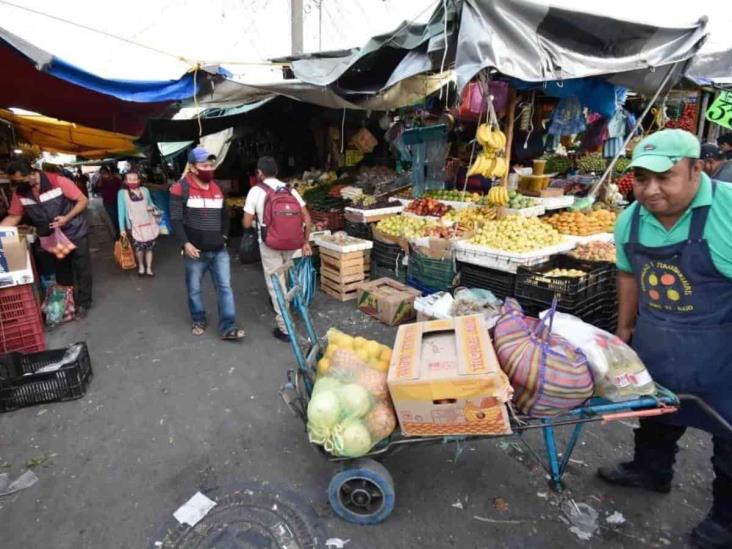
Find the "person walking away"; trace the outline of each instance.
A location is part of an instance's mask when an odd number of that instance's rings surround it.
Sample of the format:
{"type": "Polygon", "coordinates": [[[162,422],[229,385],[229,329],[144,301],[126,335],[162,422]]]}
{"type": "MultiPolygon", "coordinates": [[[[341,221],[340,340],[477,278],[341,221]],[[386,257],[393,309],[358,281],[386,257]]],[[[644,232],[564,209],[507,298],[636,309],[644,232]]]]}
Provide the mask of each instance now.
{"type": "Polygon", "coordinates": [[[121,189],[121,180],[113,174],[108,166],[103,166],[100,170],[100,176],[94,191],[101,195],[104,208],[112,224],[115,240],[119,236],[117,233],[119,227],[117,198],[119,190],[121,189]]]}
{"type": "MultiPolygon", "coordinates": [[[[55,228],[60,228],[76,247],[70,254],[60,261],[55,259],[57,283],[74,287],[75,314],[76,318],[85,318],[92,303],[92,275],[88,235],[88,226],[83,212],[87,208],[88,200],[72,181],[57,174],[32,169],[25,161],[10,162],[6,169],[10,181],[16,185],[12,198],[8,214],[0,223],[4,226],[17,226],[25,214],[29,218],[40,236],[49,236],[55,228]],[[61,280],[66,271],[70,280],[61,280]]],[[[52,255],[44,251],[40,253],[52,255]]]]}
{"type": "Polygon", "coordinates": [[[241,340],[246,333],[236,326],[236,314],[234,297],[230,282],[230,258],[226,248],[229,220],[224,201],[224,195],[214,179],[214,165],[209,152],[201,147],[196,147],[189,154],[190,171],[170,188],[170,214],[174,232],[183,249],[189,307],[192,320],[192,333],[196,336],[203,335],[207,325],[201,286],[205,273],[209,271],[217,291],[219,318],[219,332],[222,340],[241,340]]]}
{"type": "Polygon", "coordinates": [[[723,152],[715,144],[705,144],[701,146],[701,154],[700,158],[704,161],[704,171],[711,179],[722,182],[728,183],[732,183],[732,160],[726,160],[723,152]]]}
{"type": "MultiPolygon", "coordinates": [[[[647,137],[635,147],[630,165],[635,175],[634,189],[637,202],[623,212],[616,223],[619,311],[617,335],[624,341],[630,341],[656,382],[677,393],[691,394],[703,400],[728,422],[732,423],[732,226],[732,186],[713,182],[703,171],[699,143],[695,136],[682,130],[662,130],[647,137]]],[[[684,401],[679,412],[652,418],[641,418],[635,433],[635,452],[633,461],[599,469],[599,476],[610,483],[666,493],[670,491],[678,441],[690,426],[711,433],[713,444],[712,466],[715,476],[712,487],[713,501],[709,515],[692,531],[692,539],[698,547],[717,549],[732,548],[732,434],[694,402],[684,401]]]]}
{"type": "Polygon", "coordinates": [[[76,172],[74,175],[74,182],[85,197],[89,199],[89,188],[88,190],[89,177],[85,174],[83,172],[81,167],[77,165],[76,172]]]}
{"type": "MultiPolygon", "coordinates": [[[[294,252],[301,249],[304,256],[312,255],[309,239],[311,219],[304,201],[297,191],[288,187],[285,183],[277,179],[278,168],[274,158],[266,156],[259,159],[257,166],[257,185],[250,189],[246,198],[244,210],[243,226],[247,229],[252,228],[256,219],[259,232],[259,243],[261,260],[267,288],[273,305],[276,319],[276,326],[273,331],[273,336],[282,341],[289,341],[289,335],[275,293],[271,277],[277,269],[292,259],[294,252]]],[[[279,277],[282,288],[286,287],[284,273],[279,277]]]]}
{"type": "Polygon", "coordinates": [[[129,170],[124,177],[124,188],[118,192],[118,209],[119,229],[121,236],[128,236],[128,228],[132,241],[132,245],[135,251],[138,267],[138,276],[155,277],[152,270],[153,250],[161,229],[153,214],[155,207],[147,188],[141,187],[139,173],[129,170]]]}

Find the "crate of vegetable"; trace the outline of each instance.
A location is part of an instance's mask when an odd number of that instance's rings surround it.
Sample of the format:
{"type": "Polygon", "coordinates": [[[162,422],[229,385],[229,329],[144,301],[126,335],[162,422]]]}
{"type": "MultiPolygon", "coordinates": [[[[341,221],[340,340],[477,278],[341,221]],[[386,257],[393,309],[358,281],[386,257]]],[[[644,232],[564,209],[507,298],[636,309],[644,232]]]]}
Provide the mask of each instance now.
{"type": "Polygon", "coordinates": [[[558,255],[539,265],[528,267],[518,267],[515,294],[519,299],[526,298],[550,306],[555,296],[563,306],[570,307],[590,298],[610,295],[614,289],[616,272],[615,267],[612,263],[587,261],[576,259],[566,255],[558,255]]]}

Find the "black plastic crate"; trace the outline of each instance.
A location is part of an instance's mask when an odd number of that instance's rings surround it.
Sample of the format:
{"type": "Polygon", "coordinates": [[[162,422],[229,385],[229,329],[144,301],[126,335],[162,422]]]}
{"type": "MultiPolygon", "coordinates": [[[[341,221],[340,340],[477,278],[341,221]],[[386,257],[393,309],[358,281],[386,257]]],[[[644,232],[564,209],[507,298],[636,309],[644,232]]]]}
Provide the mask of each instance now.
{"type": "Polygon", "coordinates": [[[390,244],[375,240],[373,244],[371,255],[372,263],[389,268],[395,269],[398,264],[400,269],[403,266],[406,272],[406,265],[402,265],[403,259],[408,255],[404,251],[398,244],[390,244]]]}
{"type": "Polygon", "coordinates": [[[597,296],[603,295],[614,290],[616,277],[616,268],[614,264],[607,262],[597,262],[581,260],[565,255],[556,255],[546,262],[532,267],[519,267],[516,275],[515,294],[518,299],[530,299],[550,306],[555,296],[560,304],[569,307],[597,296]],[[576,269],[585,272],[585,276],[577,277],[548,277],[543,274],[555,269],[576,269]]]}
{"type": "MultiPolygon", "coordinates": [[[[617,301],[614,293],[596,296],[587,300],[571,306],[567,306],[566,304],[558,303],[557,310],[577,317],[587,323],[593,325],[610,332],[614,332],[617,324],[617,301]]],[[[548,309],[551,306],[539,301],[528,299],[520,299],[519,301],[525,313],[530,316],[537,317],[541,311],[548,309]]]]}
{"type": "Polygon", "coordinates": [[[470,288],[477,288],[489,290],[499,299],[503,299],[514,296],[516,276],[515,274],[490,268],[477,266],[469,263],[457,262],[458,281],[458,285],[470,288]]]}
{"type": "Polygon", "coordinates": [[[373,226],[369,223],[365,223],[353,222],[346,219],[345,222],[345,232],[350,236],[367,240],[372,240],[373,236],[373,226]]]}
{"type": "Polygon", "coordinates": [[[400,264],[398,269],[388,267],[372,261],[370,275],[370,280],[376,280],[380,278],[389,278],[406,284],[407,271],[407,267],[400,264]]]}
{"type": "Polygon", "coordinates": [[[34,373],[44,366],[63,360],[66,349],[50,350],[37,353],[10,353],[0,356],[0,413],[32,405],[57,401],[72,400],[80,398],[84,395],[92,376],[91,362],[86,343],[81,342],[82,347],[76,360],[64,365],[56,371],[40,373],[34,373]]]}
{"type": "Polygon", "coordinates": [[[436,289],[424,284],[418,280],[410,276],[406,276],[406,284],[409,286],[422,292],[423,295],[429,295],[440,292],[445,290],[436,289]]]}

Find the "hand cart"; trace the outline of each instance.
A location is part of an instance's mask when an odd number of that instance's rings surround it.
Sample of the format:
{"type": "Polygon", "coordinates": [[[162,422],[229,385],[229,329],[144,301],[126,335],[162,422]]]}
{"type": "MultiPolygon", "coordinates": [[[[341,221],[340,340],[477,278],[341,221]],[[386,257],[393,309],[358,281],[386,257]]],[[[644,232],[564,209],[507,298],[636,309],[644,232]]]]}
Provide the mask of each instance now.
{"type": "MultiPolygon", "coordinates": [[[[408,445],[423,445],[449,443],[460,443],[504,437],[515,437],[543,465],[550,477],[550,484],[554,490],[562,490],[562,478],[586,423],[599,421],[603,423],[634,417],[645,417],[673,413],[678,409],[679,397],[662,387],[658,387],[655,395],[617,403],[595,398],[581,407],[569,410],[551,418],[533,418],[521,416],[512,418],[513,435],[450,436],[405,437],[398,431],[376,445],[368,454],[357,459],[331,456],[320,445],[312,445],[331,462],[338,462],[340,467],[329,482],[328,493],[330,505],[336,514],[347,521],[358,524],[375,524],[385,520],[394,508],[395,495],[392,477],[386,468],[378,461],[408,445]],[[523,434],[532,429],[542,429],[546,459],[542,459],[524,440],[523,434]],[[554,429],[564,426],[573,426],[569,439],[562,452],[558,447],[554,429]]],[[[300,419],[307,425],[307,407],[315,380],[315,365],[324,351],[327,342],[317,336],[308,310],[301,298],[301,290],[287,263],[272,275],[274,290],[290,337],[290,341],[297,363],[297,368],[288,371],[287,381],[280,391],[281,397],[300,419]],[[301,345],[289,307],[290,303],[301,319],[305,335],[305,349],[301,345]],[[286,293],[279,282],[279,275],[286,273],[289,289],[286,293]]]]}

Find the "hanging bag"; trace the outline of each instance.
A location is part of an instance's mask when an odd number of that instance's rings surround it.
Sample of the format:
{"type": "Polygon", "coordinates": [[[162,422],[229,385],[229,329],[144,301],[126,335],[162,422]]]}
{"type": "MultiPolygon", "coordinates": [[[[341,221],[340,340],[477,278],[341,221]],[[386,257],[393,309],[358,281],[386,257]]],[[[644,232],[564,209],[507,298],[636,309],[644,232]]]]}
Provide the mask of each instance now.
{"type": "Polygon", "coordinates": [[[508,376],[514,389],[514,404],[521,413],[535,417],[549,417],[581,405],[593,395],[594,387],[592,375],[586,359],[582,352],[562,337],[551,333],[551,326],[557,302],[542,320],[526,316],[515,299],[507,298],[501,310],[502,314],[495,327],[494,341],[501,367],[508,376]]]}
{"type": "Polygon", "coordinates": [[[115,242],[114,249],[114,259],[122,270],[130,270],[136,268],[136,261],[132,247],[127,237],[123,235],[115,242]]]}
{"type": "Polygon", "coordinates": [[[60,228],[55,228],[49,236],[43,236],[39,237],[41,247],[46,251],[54,256],[59,260],[64,258],[72,252],[76,247],[63,232],[60,228]]]}
{"type": "Polygon", "coordinates": [[[256,229],[251,228],[249,229],[244,229],[240,244],[238,253],[240,262],[243,264],[248,264],[255,263],[260,261],[260,252],[258,242],[258,238],[256,229]]]}

